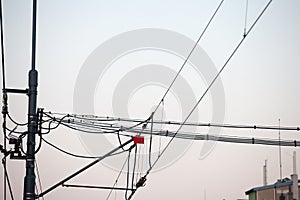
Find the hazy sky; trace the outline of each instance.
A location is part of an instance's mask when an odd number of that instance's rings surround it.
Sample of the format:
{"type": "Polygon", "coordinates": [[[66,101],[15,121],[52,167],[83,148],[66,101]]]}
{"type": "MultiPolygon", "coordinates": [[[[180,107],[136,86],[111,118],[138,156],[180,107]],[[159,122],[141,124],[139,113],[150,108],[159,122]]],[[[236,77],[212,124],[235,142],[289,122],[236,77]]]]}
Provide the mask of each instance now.
{"type": "MultiPolygon", "coordinates": [[[[103,57],[113,54],[115,49],[122,48],[126,49],[132,41],[122,41],[110,47],[108,41],[115,41],[116,36],[127,32],[146,28],[165,31],[183,36],[191,40],[196,41],[219,2],[214,0],[208,1],[111,1],[91,0],[87,1],[71,0],[40,0],[38,4],[38,15],[37,68],[39,72],[39,82],[38,105],[48,111],[70,113],[75,111],[74,95],[83,67],[94,50],[104,43],[108,45],[106,50],[99,58],[99,63],[103,57]]],[[[212,121],[217,105],[211,102],[214,94],[208,94],[198,108],[196,117],[199,121],[220,123],[277,125],[279,117],[283,126],[299,126],[300,112],[300,81],[298,77],[300,73],[300,58],[297,54],[300,50],[300,2],[296,0],[275,0],[246,39],[221,76],[220,82],[224,90],[220,91],[224,93],[222,101],[217,103],[224,111],[224,120],[212,121]]],[[[273,183],[279,178],[278,147],[224,143],[218,143],[205,158],[199,159],[204,142],[194,142],[181,158],[164,168],[149,175],[146,186],[137,192],[133,199],[182,199],[197,200],[205,198],[211,200],[246,198],[244,191],[262,184],[262,167],[266,158],[268,162],[268,182],[273,183]]],[[[139,67],[148,65],[167,66],[170,72],[176,72],[182,63],[184,55],[174,52],[146,48],[123,54],[106,65],[98,67],[105,69],[96,81],[93,99],[95,115],[114,115],[117,111],[112,102],[114,92],[123,78],[139,67]]],[[[31,14],[31,1],[13,0],[3,0],[7,88],[27,88],[27,74],[30,64],[31,14]]],[[[243,35],[244,28],[246,0],[226,0],[199,45],[215,66],[215,71],[221,67],[243,35]]],[[[90,161],[71,158],[56,151],[44,144],[37,157],[44,190],[90,161]]],[[[153,81],[153,84],[139,85],[130,94],[126,108],[131,118],[147,118],[151,110],[159,101],[167,85],[153,81]]],[[[63,128],[52,132],[46,139],[69,151],[81,154],[88,154],[89,148],[80,137],[78,133],[63,128]]],[[[182,90],[190,89],[194,94],[188,100],[198,99],[206,87],[208,81],[202,66],[195,66],[200,74],[195,71],[190,62],[181,75],[182,81],[189,86],[182,86],[182,90]]],[[[112,185],[118,172],[99,164],[70,182],[98,185],[112,185]]],[[[60,188],[45,196],[45,199],[105,199],[109,191],[60,188]]],[[[180,95],[173,90],[165,103],[165,120],[183,120],[182,114],[188,112],[192,105],[180,105],[180,95]]],[[[22,198],[25,163],[21,161],[8,160],[8,168],[16,200],[22,198]]],[[[9,98],[9,109],[12,116],[19,122],[25,121],[27,112],[27,97],[12,94],[9,98]]],[[[277,131],[232,130],[222,129],[221,134],[251,137],[264,137],[277,138],[277,131]]],[[[300,172],[300,148],[282,148],[283,176],[288,178],[292,172],[292,153],[295,149],[298,154],[298,172],[300,172]]],[[[268,1],[263,0],[249,0],[247,29],[268,1]]],[[[283,139],[300,139],[299,132],[281,132],[283,139]]],[[[136,34],[136,40],[150,40],[155,37],[150,30],[144,38],[136,34]]],[[[123,193],[119,192],[110,199],[124,199],[123,193]]],[[[126,185],[124,176],[118,186],[126,185]]],[[[190,48],[180,49],[187,55],[190,48]]],[[[174,46],[183,41],[173,41],[174,46]]],[[[1,167],[0,176],[3,180],[3,171],[1,167]]],[[[90,105],[81,105],[83,110],[90,105]]],[[[172,74],[161,75],[170,78],[172,74]]],[[[87,76],[86,85],[91,80],[87,76]]],[[[3,193],[2,180],[0,193],[3,193]]],[[[198,130],[207,133],[207,129],[198,130]]],[[[145,72],[150,68],[144,67],[145,72]]],[[[180,89],[182,85],[175,85],[180,89]]],[[[3,136],[0,140],[3,144],[3,136]]]]}

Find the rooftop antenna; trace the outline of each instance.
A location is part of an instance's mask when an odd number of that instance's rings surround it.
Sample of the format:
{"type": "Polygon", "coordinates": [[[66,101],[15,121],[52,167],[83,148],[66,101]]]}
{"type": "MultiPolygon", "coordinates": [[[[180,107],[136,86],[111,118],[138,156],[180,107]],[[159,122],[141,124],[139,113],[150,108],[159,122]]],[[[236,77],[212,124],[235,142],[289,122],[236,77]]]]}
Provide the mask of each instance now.
{"type": "Polygon", "coordinates": [[[299,194],[298,178],[297,169],[296,151],[293,151],[293,174],[291,175],[292,181],[293,182],[292,187],[293,199],[295,200],[299,200],[300,195],[299,194]]]}
{"type": "Polygon", "coordinates": [[[296,151],[293,151],[293,174],[297,174],[297,166],[296,155],[296,151]]]}
{"type": "Polygon", "coordinates": [[[263,167],[263,185],[266,186],[267,184],[267,160],[265,160],[265,163],[263,167]]]}
{"type": "Polygon", "coordinates": [[[281,140],[280,125],[280,119],[278,119],[279,125],[279,135],[278,133],[279,137],[279,160],[280,174],[280,181],[282,181],[282,165],[281,150],[281,140]]]}

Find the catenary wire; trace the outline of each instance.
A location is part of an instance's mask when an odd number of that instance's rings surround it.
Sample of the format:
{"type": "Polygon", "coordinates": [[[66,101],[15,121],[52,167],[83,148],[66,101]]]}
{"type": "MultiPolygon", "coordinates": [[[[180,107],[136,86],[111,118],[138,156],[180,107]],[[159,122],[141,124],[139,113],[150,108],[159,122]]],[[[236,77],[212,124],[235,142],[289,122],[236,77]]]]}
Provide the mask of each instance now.
{"type": "Polygon", "coordinates": [[[151,167],[147,170],[146,176],[150,173],[153,168],[161,157],[162,154],[164,154],[174,139],[185,123],[186,122],[197,107],[207,93],[217,79],[223,71],[231,59],[235,54],[245,39],[248,34],[253,30],[253,28],[257,23],[263,14],[267,9],[271,3],[272,1],[273,0],[269,0],[269,1],[262,11],[251,26],[244,37],[242,38],[236,47],[230,55],[228,59],[227,59],[225,63],[214,78],[209,85],[205,91],[192,109],[183,122],[179,127],[172,138],[170,140],[167,144],[162,151],[160,155],[155,161],[151,167]]]}
{"type": "Polygon", "coordinates": [[[125,161],[122,166],[114,183],[111,190],[110,191],[106,199],[107,200],[109,199],[110,195],[111,195],[114,188],[117,184],[124,168],[127,162],[129,162],[128,157],[125,159],[125,161]]]}
{"type": "Polygon", "coordinates": [[[217,8],[211,17],[209,21],[204,29],[197,40],[193,47],[184,61],[181,67],[177,73],[169,86],[158,104],[155,108],[153,112],[153,115],[157,110],[158,108],[164,100],[166,96],[169,92],[171,88],[177,79],[179,75],[185,66],[188,61],[190,57],[193,53],[195,49],[198,45],[198,44],[202,38],[217,13],[222,4],[223,4],[224,0],[221,0],[217,8]]]}

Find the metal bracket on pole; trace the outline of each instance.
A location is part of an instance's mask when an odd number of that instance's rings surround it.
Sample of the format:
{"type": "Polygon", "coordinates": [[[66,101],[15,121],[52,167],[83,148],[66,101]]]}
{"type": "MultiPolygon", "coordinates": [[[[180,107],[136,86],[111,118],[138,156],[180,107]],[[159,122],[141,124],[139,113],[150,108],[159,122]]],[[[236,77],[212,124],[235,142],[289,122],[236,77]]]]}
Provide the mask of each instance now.
{"type": "Polygon", "coordinates": [[[30,90],[26,89],[13,89],[7,88],[2,91],[8,93],[23,94],[28,94],[28,91],[30,90]]]}
{"type": "MultiPolygon", "coordinates": [[[[66,181],[68,181],[76,176],[94,165],[98,163],[102,160],[109,156],[111,156],[113,153],[122,148],[133,141],[133,138],[131,138],[131,139],[114,149],[107,153],[101,157],[100,157],[84,167],[80,169],[74,173],[57,183],[48,189],[36,196],[36,198],[38,198],[42,197],[46,194],[50,192],[59,186],[63,185],[66,181]]],[[[133,147],[135,146],[134,144],[133,147]]]]}
{"type": "Polygon", "coordinates": [[[113,190],[111,189],[116,190],[122,190],[120,191],[124,190],[123,191],[129,190],[130,191],[134,191],[137,189],[127,188],[114,187],[100,186],[85,185],[81,185],[67,184],[62,184],[63,187],[78,188],[96,189],[102,189],[106,190],[104,189],[113,190]]]}

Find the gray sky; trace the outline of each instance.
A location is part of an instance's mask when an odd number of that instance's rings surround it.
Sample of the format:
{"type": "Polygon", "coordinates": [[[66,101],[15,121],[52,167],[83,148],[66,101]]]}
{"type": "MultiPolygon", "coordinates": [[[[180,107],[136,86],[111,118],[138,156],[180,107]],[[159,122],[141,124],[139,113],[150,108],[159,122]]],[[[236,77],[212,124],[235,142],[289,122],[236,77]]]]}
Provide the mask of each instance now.
{"type": "MultiPolygon", "coordinates": [[[[40,0],[38,14],[38,31],[37,68],[39,72],[39,84],[38,105],[48,111],[68,113],[74,113],[74,92],[83,65],[94,50],[106,41],[120,34],[143,28],[152,28],[172,31],[196,41],[219,1],[108,1],[92,0],[86,1],[72,0],[40,0]]],[[[224,90],[224,101],[225,119],[216,123],[277,125],[279,117],[283,126],[299,126],[300,110],[298,103],[300,99],[300,82],[298,76],[300,72],[300,59],[297,54],[300,50],[300,11],[300,2],[296,0],[277,1],[273,2],[221,75],[221,80],[224,90]]],[[[279,178],[278,155],[278,147],[217,143],[205,158],[199,159],[200,152],[203,147],[204,142],[193,142],[181,157],[164,168],[149,175],[146,186],[137,192],[134,199],[188,199],[193,200],[206,198],[212,200],[245,198],[244,191],[262,184],[262,167],[266,158],[268,161],[268,182],[273,183],[279,178]]],[[[7,0],[3,1],[6,57],[6,74],[7,86],[13,88],[27,88],[27,73],[30,65],[31,1],[7,0]]],[[[143,65],[154,64],[167,66],[176,72],[184,60],[167,52],[145,49],[119,57],[106,66],[105,71],[98,79],[94,96],[94,113],[98,115],[115,115],[112,103],[113,93],[118,83],[125,75],[143,65]]],[[[246,0],[229,0],[226,1],[199,45],[209,56],[216,69],[220,68],[243,35],[246,0]]],[[[71,158],[56,151],[44,144],[37,157],[44,190],[90,161],[71,158]]],[[[142,86],[138,89],[132,92],[127,107],[130,118],[146,118],[154,106],[159,102],[166,86],[154,85],[142,86]]],[[[48,140],[69,151],[81,154],[88,154],[89,148],[76,132],[61,128],[47,136],[48,140]]],[[[112,185],[117,175],[116,171],[99,164],[70,182],[98,185],[112,185]]],[[[47,199],[80,198],[97,199],[104,199],[109,191],[88,190],[59,188],[44,198],[47,199]]],[[[8,167],[16,200],[20,199],[23,192],[24,162],[8,160],[8,167]]],[[[182,120],[181,114],[190,109],[192,105],[181,105],[175,90],[166,101],[164,119],[169,120],[182,120]]],[[[207,85],[204,77],[192,70],[190,63],[182,73],[182,78],[186,80],[196,99],[201,95],[207,85]]],[[[26,97],[11,95],[9,99],[9,111],[16,120],[21,122],[26,120],[27,104],[26,97]]],[[[216,110],[211,100],[213,94],[209,94],[199,106],[197,120],[210,123],[216,110]]],[[[246,130],[224,130],[220,133],[230,135],[278,138],[278,132],[246,130]]],[[[292,172],[292,151],[297,150],[299,163],[300,149],[282,147],[283,177],[289,176],[292,172]]],[[[262,0],[250,0],[249,4],[247,29],[267,2],[262,0]]],[[[300,139],[299,132],[282,132],[282,139],[300,139]]],[[[112,195],[117,195],[117,199],[124,199],[123,192],[112,195]]],[[[119,186],[125,185],[125,179],[121,178],[119,186]]],[[[206,133],[208,129],[198,129],[206,133]]],[[[3,193],[2,180],[0,193],[3,193]]],[[[1,179],[3,175],[1,167],[1,179]]]]}

